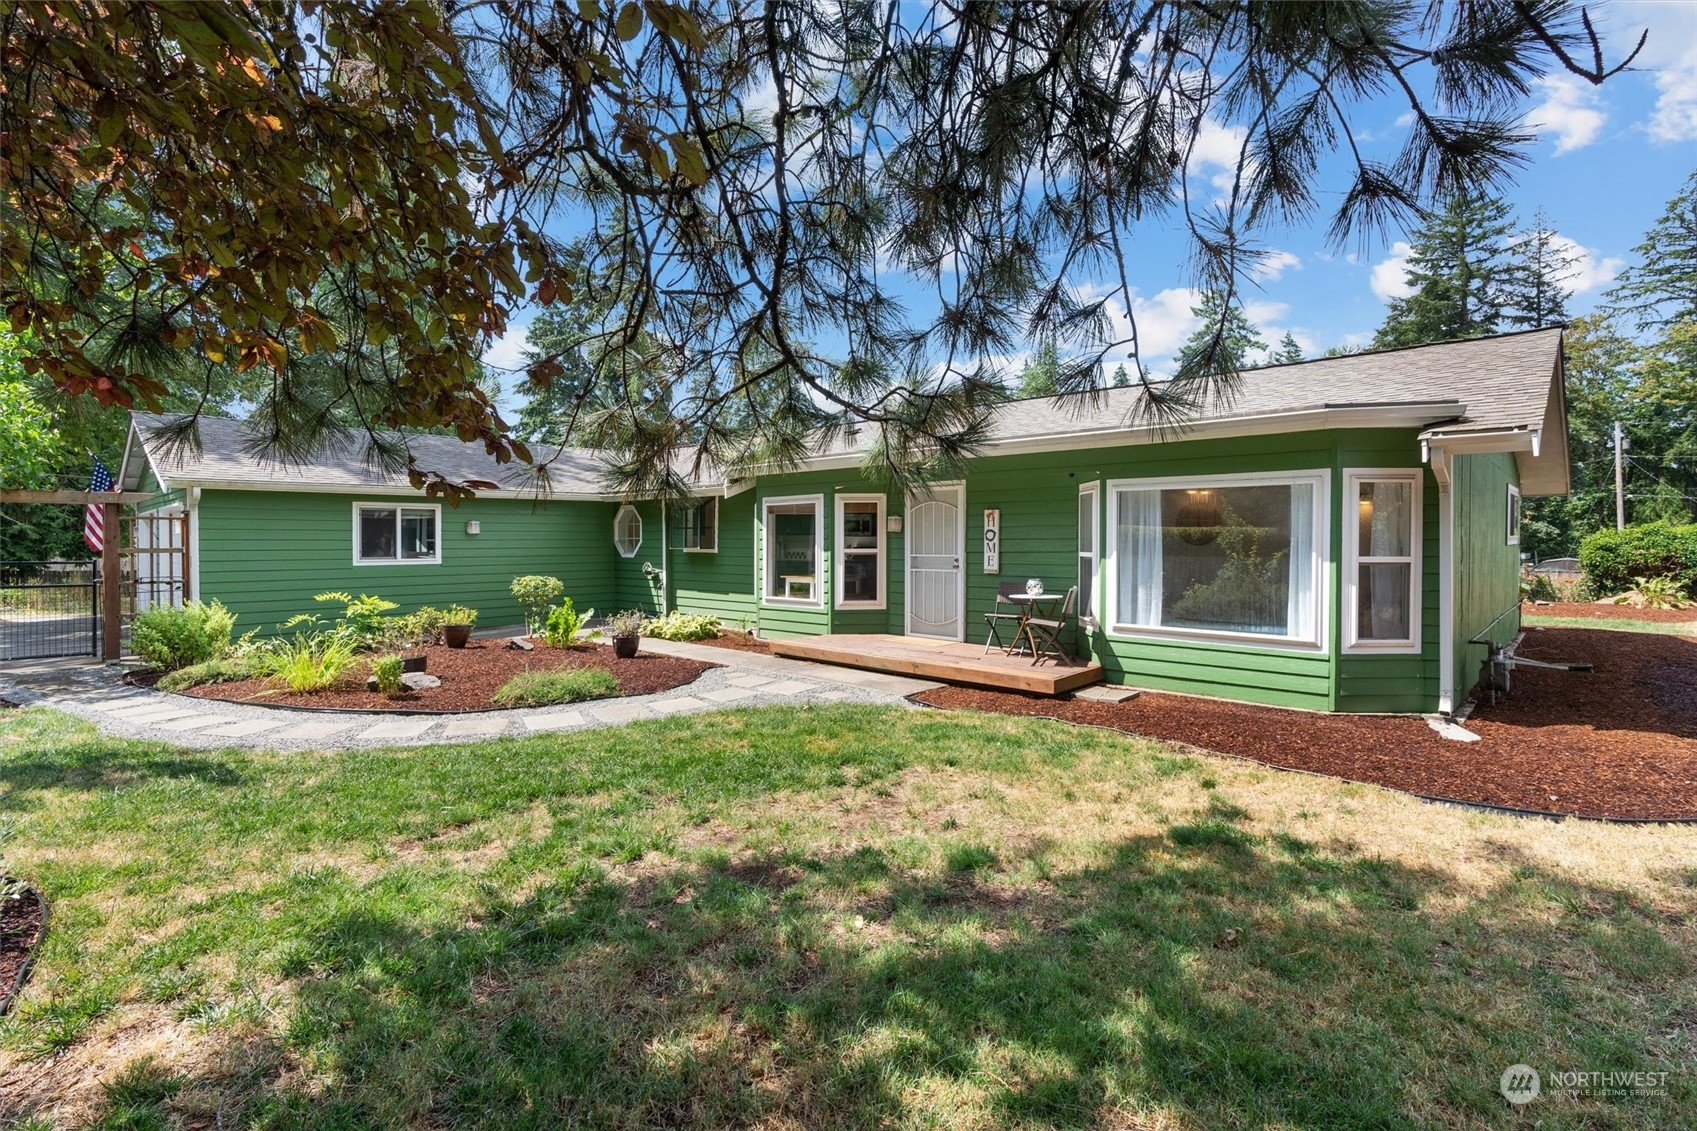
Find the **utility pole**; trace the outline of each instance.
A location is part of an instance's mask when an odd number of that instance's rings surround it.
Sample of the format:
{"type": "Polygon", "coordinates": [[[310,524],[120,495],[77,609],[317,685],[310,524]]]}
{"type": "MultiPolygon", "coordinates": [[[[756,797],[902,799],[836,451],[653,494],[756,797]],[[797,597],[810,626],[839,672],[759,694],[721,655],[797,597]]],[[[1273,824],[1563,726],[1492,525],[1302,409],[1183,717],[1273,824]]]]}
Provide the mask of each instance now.
{"type": "Polygon", "coordinates": [[[1624,530],[1625,524],[1624,480],[1623,474],[1624,452],[1628,442],[1624,436],[1621,423],[1617,420],[1613,425],[1616,516],[1617,530],[1624,530]]]}

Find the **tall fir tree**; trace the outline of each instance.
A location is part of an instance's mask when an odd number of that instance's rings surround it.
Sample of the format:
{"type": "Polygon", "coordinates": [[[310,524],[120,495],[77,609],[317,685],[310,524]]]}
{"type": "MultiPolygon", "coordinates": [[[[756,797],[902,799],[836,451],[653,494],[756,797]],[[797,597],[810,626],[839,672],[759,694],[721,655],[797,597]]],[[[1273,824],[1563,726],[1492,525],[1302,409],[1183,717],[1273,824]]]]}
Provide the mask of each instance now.
{"type": "Polygon", "coordinates": [[[1534,329],[1564,324],[1569,320],[1565,304],[1572,293],[1569,284],[1579,258],[1552,228],[1546,214],[1540,209],[1535,213],[1532,227],[1517,236],[1508,249],[1509,258],[1503,273],[1500,293],[1504,323],[1511,328],[1534,329]]]}
{"type": "Polygon", "coordinates": [[[1258,329],[1236,303],[1228,307],[1224,292],[1211,290],[1203,293],[1200,304],[1192,308],[1192,313],[1203,322],[1184,344],[1174,358],[1175,368],[1180,375],[1207,374],[1235,372],[1247,367],[1247,356],[1251,350],[1265,350],[1268,346],[1260,338],[1258,329]]]}
{"type": "Polygon", "coordinates": [[[1682,321],[1697,321],[1697,171],[1693,172],[1634,251],[1637,262],[1624,269],[1606,296],[1606,309],[1631,320],[1639,330],[1665,330],[1682,321]]]}
{"type": "Polygon", "coordinates": [[[1508,204],[1480,194],[1464,193],[1452,195],[1442,210],[1432,214],[1411,236],[1406,278],[1412,294],[1391,300],[1387,317],[1374,339],[1374,348],[1392,348],[1476,337],[1496,332],[1502,323],[1504,301],[1502,291],[1508,237],[1515,227],[1508,204]]]}
{"type": "Polygon", "coordinates": [[[1291,364],[1305,360],[1303,351],[1291,332],[1287,330],[1283,335],[1278,345],[1269,356],[1266,365],[1282,365],[1291,364]]]}
{"type": "Polygon", "coordinates": [[[1021,373],[1015,396],[1022,398],[1054,396],[1060,392],[1061,362],[1056,344],[1052,341],[1044,341],[1027,361],[1021,373]]]}
{"type": "Polygon", "coordinates": [[[1120,364],[1114,371],[1111,380],[1111,384],[1113,388],[1124,388],[1130,386],[1130,379],[1126,368],[1124,364],[1120,364]]]}

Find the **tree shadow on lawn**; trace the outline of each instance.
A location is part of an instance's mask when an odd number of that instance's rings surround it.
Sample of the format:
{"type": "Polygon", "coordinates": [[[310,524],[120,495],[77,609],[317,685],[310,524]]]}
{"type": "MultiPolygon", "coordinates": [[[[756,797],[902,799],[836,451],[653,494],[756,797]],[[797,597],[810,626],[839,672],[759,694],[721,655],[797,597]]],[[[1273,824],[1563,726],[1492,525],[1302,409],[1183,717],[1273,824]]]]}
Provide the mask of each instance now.
{"type": "MultiPolygon", "coordinates": [[[[1628,892],[1580,886],[1524,863],[1483,897],[1462,902],[1449,877],[1354,852],[1247,833],[1227,807],[1166,831],[1112,845],[1094,865],[1031,880],[1001,872],[990,849],[965,845],[942,874],[910,872],[874,846],[831,855],[664,864],[479,902],[466,921],[435,931],[361,908],[332,915],[284,961],[299,996],[282,1040],[291,1057],[327,1086],[307,1088],[296,1071],[243,1094],[243,1119],[272,1127],[353,1128],[388,1126],[603,1127],[1169,1126],[1349,1128],[1481,1125],[1518,1118],[1496,1092],[1501,1070],[1518,1060],[1549,1068],[1670,1069],[1680,1050],[1657,1047],[1669,1017],[1694,1008],[1675,999],[1689,962],[1655,927],[1659,913],[1628,892]]],[[[1672,1098],[1580,1103],[1553,1098],[1538,1114],[1548,1128],[1669,1125],[1697,1099],[1689,1078],[1672,1078],[1672,1098]]]]}
{"type": "Polygon", "coordinates": [[[211,752],[203,758],[181,748],[99,735],[90,725],[87,737],[35,746],[26,730],[19,738],[17,747],[0,746],[0,811],[31,809],[36,803],[33,794],[48,790],[93,793],[118,790],[144,782],[163,779],[193,779],[214,786],[234,788],[245,783],[246,775],[226,758],[211,752]]]}

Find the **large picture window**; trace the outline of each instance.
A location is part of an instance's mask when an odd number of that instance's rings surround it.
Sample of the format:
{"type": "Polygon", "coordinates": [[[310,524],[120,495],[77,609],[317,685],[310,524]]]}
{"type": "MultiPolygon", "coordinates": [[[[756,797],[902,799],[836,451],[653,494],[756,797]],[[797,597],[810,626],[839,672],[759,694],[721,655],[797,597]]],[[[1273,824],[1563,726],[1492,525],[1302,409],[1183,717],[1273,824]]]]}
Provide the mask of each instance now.
{"type": "Polygon", "coordinates": [[[354,563],[358,565],[375,564],[434,564],[440,561],[438,536],[439,506],[420,507],[389,504],[356,504],[354,510],[354,563]]]}
{"type": "Polygon", "coordinates": [[[687,507],[684,512],[682,539],[682,549],[691,552],[717,552],[718,513],[718,498],[709,497],[687,507]]]}
{"type": "Polygon", "coordinates": [[[1265,642],[1322,646],[1325,477],[1316,475],[1232,478],[1209,477],[1186,481],[1135,481],[1116,484],[1113,490],[1114,630],[1133,634],[1143,631],[1246,638],[1265,642]]]}
{"type": "Polygon", "coordinates": [[[1345,539],[1348,551],[1345,566],[1346,614],[1345,647],[1353,650],[1403,652],[1420,650],[1420,595],[1421,475],[1416,469],[1387,470],[1350,470],[1346,475],[1345,539]]]}
{"type": "Polygon", "coordinates": [[[836,500],[836,544],[839,558],[837,604],[839,608],[881,608],[885,607],[884,590],[885,562],[884,535],[884,497],[880,495],[837,495],[836,500]]]}
{"type": "Polygon", "coordinates": [[[820,517],[822,499],[816,496],[804,498],[778,498],[766,500],[763,505],[762,524],[764,543],[764,600],[769,604],[822,605],[822,528],[820,517]]]}

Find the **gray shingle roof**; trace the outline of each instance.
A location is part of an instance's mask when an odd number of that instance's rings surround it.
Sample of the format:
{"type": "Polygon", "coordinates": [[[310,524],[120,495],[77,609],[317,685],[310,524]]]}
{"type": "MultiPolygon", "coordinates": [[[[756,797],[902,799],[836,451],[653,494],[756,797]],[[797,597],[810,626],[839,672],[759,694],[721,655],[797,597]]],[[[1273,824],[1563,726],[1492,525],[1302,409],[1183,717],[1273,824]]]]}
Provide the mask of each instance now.
{"type": "MultiPolygon", "coordinates": [[[[411,491],[405,472],[389,473],[367,466],[361,444],[328,448],[302,466],[262,460],[254,454],[254,437],[243,422],[227,418],[204,416],[199,420],[200,452],[181,446],[172,451],[153,431],[170,418],[152,414],[132,413],[136,436],[159,477],[170,484],[215,484],[252,489],[299,489],[306,485],[325,489],[411,491]]],[[[459,482],[481,480],[501,484],[501,493],[533,494],[524,464],[500,464],[478,444],[463,442],[452,436],[409,435],[406,441],[420,467],[459,482]]],[[[604,496],[603,465],[593,452],[569,448],[546,464],[555,496],[604,496]]],[[[133,477],[137,470],[126,466],[126,474],[133,477]]]]}

